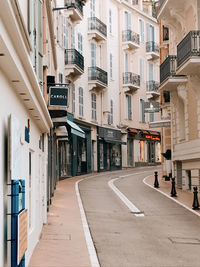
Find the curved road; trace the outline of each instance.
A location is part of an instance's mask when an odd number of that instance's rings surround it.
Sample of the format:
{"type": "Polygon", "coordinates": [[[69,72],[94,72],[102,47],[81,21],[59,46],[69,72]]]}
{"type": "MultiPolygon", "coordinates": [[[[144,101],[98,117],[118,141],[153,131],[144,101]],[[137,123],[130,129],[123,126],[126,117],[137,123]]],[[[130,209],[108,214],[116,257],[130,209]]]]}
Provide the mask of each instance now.
{"type": "Polygon", "coordinates": [[[79,189],[93,240],[101,267],[169,267],[167,266],[176,267],[200,267],[200,261],[199,255],[200,247],[200,218],[143,183],[143,179],[149,175],[153,174],[157,167],[147,167],[143,168],[136,168],[123,171],[108,172],[100,174],[80,182],[79,189]],[[114,181],[114,185],[141,211],[144,212],[144,216],[135,216],[108,185],[109,180],[123,176],[126,176],[118,180],[114,181]]]}

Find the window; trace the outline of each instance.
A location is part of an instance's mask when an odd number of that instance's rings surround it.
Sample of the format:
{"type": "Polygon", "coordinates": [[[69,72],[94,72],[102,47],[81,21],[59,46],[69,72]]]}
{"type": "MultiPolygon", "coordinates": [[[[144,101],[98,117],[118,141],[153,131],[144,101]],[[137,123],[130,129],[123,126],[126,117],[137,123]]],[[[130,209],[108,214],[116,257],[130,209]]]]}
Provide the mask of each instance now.
{"type": "Polygon", "coordinates": [[[139,58],[139,69],[140,81],[144,80],[143,79],[143,59],[141,58],[139,58]]]}
{"type": "Polygon", "coordinates": [[[140,99],[140,122],[145,122],[145,118],[144,107],[144,100],[142,99],[140,99]]]}
{"type": "Polygon", "coordinates": [[[79,87],[79,116],[83,117],[83,88],[81,87],[79,87]]]}
{"type": "Polygon", "coordinates": [[[153,63],[149,62],[149,78],[148,76],[149,80],[149,81],[153,81],[154,80],[153,75],[153,71],[154,73],[153,69],[154,69],[153,63]]]}
{"type": "Polygon", "coordinates": [[[91,96],[92,111],[92,120],[96,121],[97,120],[96,111],[96,94],[92,93],[91,96]]]}
{"type": "Polygon", "coordinates": [[[91,65],[92,67],[96,66],[96,47],[95,43],[91,43],[91,65]]]}
{"type": "Polygon", "coordinates": [[[111,53],[110,54],[110,78],[113,79],[113,57],[111,53]]]}
{"type": "Polygon", "coordinates": [[[139,22],[140,34],[140,42],[143,43],[144,43],[145,39],[144,41],[144,21],[140,19],[139,18],[139,22]]]}
{"type": "Polygon", "coordinates": [[[72,112],[75,113],[75,103],[76,105],[75,98],[75,85],[76,84],[72,83],[72,112]]]}
{"type": "Polygon", "coordinates": [[[125,52],[124,57],[124,72],[128,72],[128,54],[129,53],[125,52]]]}
{"type": "Polygon", "coordinates": [[[125,30],[131,30],[131,14],[129,12],[125,11],[125,30]]]}
{"type": "Polygon", "coordinates": [[[154,42],[155,41],[154,26],[153,26],[148,23],[147,24],[147,41],[150,42],[148,41],[153,41],[154,42]]]}
{"type": "Polygon", "coordinates": [[[154,122],[154,113],[149,113],[149,122],[154,122]]]}
{"type": "Polygon", "coordinates": [[[109,32],[112,33],[112,12],[110,8],[109,11],[109,32]]]}
{"type": "Polygon", "coordinates": [[[90,17],[95,17],[95,0],[90,0],[90,17]]]}
{"type": "Polygon", "coordinates": [[[63,17],[63,47],[66,49],[68,49],[68,31],[67,18],[65,17],[63,17]]]}
{"type": "Polygon", "coordinates": [[[78,49],[79,53],[81,53],[82,55],[83,51],[83,44],[82,46],[83,39],[82,34],[78,33],[78,49]]]}
{"type": "Polygon", "coordinates": [[[110,103],[110,113],[108,115],[108,123],[109,125],[113,124],[113,100],[111,100],[110,103]]]}
{"type": "Polygon", "coordinates": [[[126,108],[127,106],[126,113],[126,117],[128,120],[132,120],[132,96],[130,95],[126,95],[126,108]]]}
{"type": "Polygon", "coordinates": [[[168,41],[169,39],[169,29],[167,27],[163,26],[163,41],[168,41]]]}
{"type": "Polygon", "coordinates": [[[72,49],[76,48],[75,47],[75,29],[73,25],[72,27],[71,35],[72,45],[72,49]]]}

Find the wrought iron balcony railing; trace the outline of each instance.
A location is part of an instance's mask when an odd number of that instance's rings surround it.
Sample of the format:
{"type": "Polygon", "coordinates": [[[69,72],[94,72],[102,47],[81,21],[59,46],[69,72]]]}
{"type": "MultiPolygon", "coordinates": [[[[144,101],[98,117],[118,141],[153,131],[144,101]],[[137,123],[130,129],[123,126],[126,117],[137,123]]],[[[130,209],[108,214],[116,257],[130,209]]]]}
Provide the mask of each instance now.
{"type": "Polygon", "coordinates": [[[107,35],[107,28],[106,24],[105,24],[97,18],[96,17],[92,17],[88,19],[88,29],[91,30],[96,30],[98,31],[106,37],[107,35]]]}
{"type": "Polygon", "coordinates": [[[140,41],[139,34],[136,33],[131,30],[124,30],[122,33],[122,38],[123,42],[128,42],[126,41],[133,42],[139,45],[140,43],[140,41]]]}
{"type": "Polygon", "coordinates": [[[150,42],[146,42],[146,52],[153,52],[159,54],[159,48],[158,44],[157,44],[153,41],[148,41],[150,42]]]}
{"type": "Polygon", "coordinates": [[[81,0],[65,0],[65,6],[68,8],[73,8],[78,9],[81,14],[83,15],[83,4],[81,0]]]}
{"type": "Polygon", "coordinates": [[[135,86],[140,87],[140,75],[135,74],[130,72],[126,72],[124,73],[123,74],[123,84],[130,84],[135,86]]]}
{"type": "Polygon", "coordinates": [[[89,67],[88,70],[88,77],[91,82],[91,80],[94,81],[98,81],[106,85],[108,84],[107,77],[107,72],[103,70],[102,69],[95,66],[93,67],[89,67]]]}
{"type": "Polygon", "coordinates": [[[84,57],[75,49],[66,49],[65,52],[65,65],[73,65],[73,64],[77,65],[80,69],[84,70],[84,57]]]}
{"type": "Polygon", "coordinates": [[[178,67],[189,58],[193,56],[200,56],[200,30],[195,30],[197,31],[190,31],[180,43],[178,44],[177,49],[177,67],[178,67]]]}
{"type": "Polygon", "coordinates": [[[151,80],[147,82],[147,91],[150,92],[158,92],[158,88],[159,86],[158,82],[154,81],[155,80],[151,80]]]}
{"type": "Polygon", "coordinates": [[[161,83],[169,77],[171,76],[175,76],[176,74],[176,69],[177,61],[176,63],[177,57],[174,55],[169,55],[166,59],[160,66],[160,83],[161,83]]]}

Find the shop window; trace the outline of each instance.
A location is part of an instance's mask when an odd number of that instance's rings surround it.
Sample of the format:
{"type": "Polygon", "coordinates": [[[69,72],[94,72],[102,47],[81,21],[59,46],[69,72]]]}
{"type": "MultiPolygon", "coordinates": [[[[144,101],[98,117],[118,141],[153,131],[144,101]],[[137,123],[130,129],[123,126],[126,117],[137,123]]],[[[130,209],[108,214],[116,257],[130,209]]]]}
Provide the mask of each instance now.
{"type": "Polygon", "coordinates": [[[140,162],[144,162],[145,160],[145,143],[142,139],[140,142],[140,162]]]}

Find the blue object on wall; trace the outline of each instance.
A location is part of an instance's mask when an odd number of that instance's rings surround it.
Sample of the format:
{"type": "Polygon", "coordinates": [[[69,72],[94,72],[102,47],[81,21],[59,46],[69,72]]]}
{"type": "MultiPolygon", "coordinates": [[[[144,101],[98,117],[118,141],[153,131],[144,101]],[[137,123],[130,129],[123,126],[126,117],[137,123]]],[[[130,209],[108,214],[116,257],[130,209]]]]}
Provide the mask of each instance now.
{"type": "Polygon", "coordinates": [[[28,127],[25,126],[25,141],[28,143],[30,143],[30,136],[28,127]]]}

